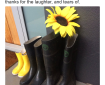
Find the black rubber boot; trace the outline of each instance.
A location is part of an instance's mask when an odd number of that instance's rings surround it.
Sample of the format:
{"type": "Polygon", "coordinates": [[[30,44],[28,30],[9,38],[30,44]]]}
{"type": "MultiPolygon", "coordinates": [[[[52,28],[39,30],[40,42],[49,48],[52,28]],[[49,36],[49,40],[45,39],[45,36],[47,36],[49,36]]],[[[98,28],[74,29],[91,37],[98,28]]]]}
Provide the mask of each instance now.
{"type": "Polygon", "coordinates": [[[70,37],[68,36],[66,44],[64,51],[64,55],[63,64],[63,70],[62,68],[63,74],[63,78],[60,84],[61,85],[76,85],[75,72],[74,74],[75,62],[75,56],[74,56],[76,49],[76,42],[78,35],[79,34],[76,34],[72,37],[70,37]]]}
{"type": "Polygon", "coordinates": [[[62,47],[63,49],[62,42],[63,42],[62,39],[64,38],[61,38],[60,34],[55,35],[53,31],[52,33],[51,33],[46,36],[42,38],[42,42],[43,54],[45,67],[46,71],[46,75],[47,77],[43,84],[41,85],[56,85],[56,84],[60,78],[61,74],[61,61],[63,60],[62,57],[62,47]]]}
{"type": "Polygon", "coordinates": [[[31,81],[29,85],[41,85],[44,81],[46,78],[46,73],[44,63],[42,51],[42,43],[40,38],[34,45],[36,57],[37,67],[37,71],[34,77],[31,81]]]}
{"type": "Polygon", "coordinates": [[[30,65],[30,72],[29,70],[28,74],[25,75],[20,81],[20,85],[28,85],[34,76],[37,70],[36,61],[34,47],[34,42],[35,44],[37,40],[38,41],[41,37],[42,36],[37,36],[24,43],[25,48],[28,56],[29,57],[30,65]]]}

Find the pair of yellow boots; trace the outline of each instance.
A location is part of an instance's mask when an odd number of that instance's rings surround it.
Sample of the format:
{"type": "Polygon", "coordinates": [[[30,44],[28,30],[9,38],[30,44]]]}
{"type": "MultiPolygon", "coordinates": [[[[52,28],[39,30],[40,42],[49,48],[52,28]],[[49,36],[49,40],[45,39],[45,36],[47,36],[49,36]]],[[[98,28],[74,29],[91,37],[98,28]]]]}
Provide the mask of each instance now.
{"type": "Polygon", "coordinates": [[[24,48],[21,52],[17,53],[15,53],[17,57],[18,61],[18,65],[12,70],[12,73],[13,75],[17,75],[18,73],[18,77],[23,77],[24,76],[29,72],[30,68],[30,64],[29,59],[26,53],[26,52],[24,48]]]}

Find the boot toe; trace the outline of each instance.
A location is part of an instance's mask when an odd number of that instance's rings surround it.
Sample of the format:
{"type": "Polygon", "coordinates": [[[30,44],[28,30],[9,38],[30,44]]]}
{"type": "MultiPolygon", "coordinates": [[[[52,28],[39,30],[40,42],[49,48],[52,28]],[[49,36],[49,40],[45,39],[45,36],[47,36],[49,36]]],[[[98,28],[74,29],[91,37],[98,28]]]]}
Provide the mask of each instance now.
{"type": "Polygon", "coordinates": [[[18,73],[16,73],[12,72],[12,75],[18,75],[18,73]]]}
{"type": "Polygon", "coordinates": [[[19,68],[18,66],[16,67],[12,70],[12,74],[15,75],[16,75],[20,72],[21,68],[19,68]]]}
{"type": "Polygon", "coordinates": [[[20,85],[29,85],[30,82],[32,78],[29,77],[29,74],[26,74],[20,81],[20,85]]]}

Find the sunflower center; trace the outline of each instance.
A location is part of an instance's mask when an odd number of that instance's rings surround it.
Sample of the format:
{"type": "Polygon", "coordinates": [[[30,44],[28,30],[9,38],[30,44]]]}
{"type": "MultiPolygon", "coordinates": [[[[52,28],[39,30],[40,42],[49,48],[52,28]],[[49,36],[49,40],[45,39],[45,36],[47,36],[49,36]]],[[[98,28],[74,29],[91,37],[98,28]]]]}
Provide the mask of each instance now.
{"type": "Polygon", "coordinates": [[[69,25],[68,24],[67,20],[63,17],[59,16],[57,16],[56,19],[59,24],[65,26],[69,25]]]}

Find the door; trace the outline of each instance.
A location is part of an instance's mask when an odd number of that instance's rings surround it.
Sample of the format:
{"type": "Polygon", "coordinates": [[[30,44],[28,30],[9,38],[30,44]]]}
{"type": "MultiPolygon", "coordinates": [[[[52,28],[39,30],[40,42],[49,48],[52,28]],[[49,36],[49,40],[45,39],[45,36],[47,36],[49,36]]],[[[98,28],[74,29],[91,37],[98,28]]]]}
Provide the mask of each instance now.
{"type": "Polygon", "coordinates": [[[14,19],[12,12],[12,10],[10,6],[6,7],[5,8],[5,42],[13,44],[20,45],[20,42],[19,37],[17,31],[17,30],[14,19]]]}

